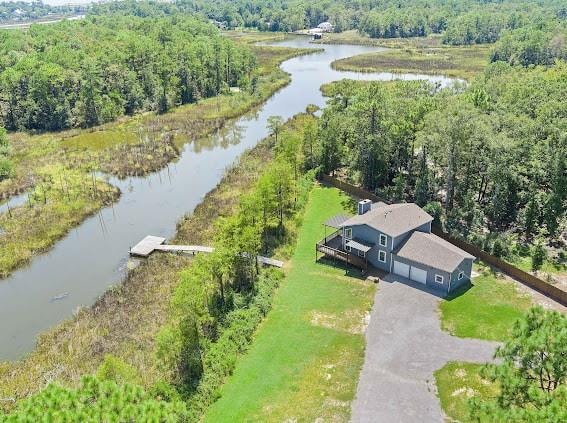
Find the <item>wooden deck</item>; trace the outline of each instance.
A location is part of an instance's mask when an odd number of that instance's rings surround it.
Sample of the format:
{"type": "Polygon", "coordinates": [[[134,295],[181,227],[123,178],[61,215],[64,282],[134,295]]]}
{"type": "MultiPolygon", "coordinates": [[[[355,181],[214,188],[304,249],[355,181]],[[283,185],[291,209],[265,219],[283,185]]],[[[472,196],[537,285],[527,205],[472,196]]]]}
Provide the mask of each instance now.
{"type": "MultiPolygon", "coordinates": [[[[130,249],[130,255],[140,257],[147,257],[155,251],[167,252],[188,253],[192,254],[199,253],[211,253],[215,250],[213,247],[194,245],[169,245],[165,244],[165,238],[158,237],[149,235],[145,237],[143,240],[130,249]]],[[[262,256],[257,256],[257,259],[260,264],[281,268],[284,266],[284,262],[274,259],[262,256]]]]}
{"type": "Polygon", "coordinates": [[[154,251],[165,242],[165,238],[153,236],[149,235],[151,236],[146,236],[143,240],[130,249],[130,254],[134,256],[144,257],[148,257],[154,251]]]}
{"type": "Polygon", "coordinates": [[[354,266],[363,270],[367,270],[369,266],[366,259],[339,249],[341,242],[341,237],[337,231],[316,244],[316,253],[319,252],[332,259],[338,260],[354,266]]]}

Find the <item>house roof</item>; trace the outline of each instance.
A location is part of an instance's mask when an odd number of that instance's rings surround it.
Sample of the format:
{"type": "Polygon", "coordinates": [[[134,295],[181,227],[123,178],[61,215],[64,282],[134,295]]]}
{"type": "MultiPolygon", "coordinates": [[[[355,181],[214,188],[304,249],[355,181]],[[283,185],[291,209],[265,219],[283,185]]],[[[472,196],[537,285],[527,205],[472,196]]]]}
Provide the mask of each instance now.
{"type": "Polygon", "coordinates": [[[345,221],[340,226],[342,227],[360,225],[367,225],[384,233],[393,237],[401,235],[419,227],[424,224],[430,222],[434,219],[414,203],[401,203],[388,205],[377,203],[372,206],[371,210],[361,215],[356,215],[345,221]]]}
{"type": "Polygon", "coordinates": [[[332,227],[338,229],[342,223],[349,219],[350,217],[349,215],[341,214],[334,216],[327,220],[324,224],[325,226],[332,227]]]}
{"type": "Polygon", "coordinates": [[[448,272],[453,272],[461,263],[465,259],[475,259],[475,257],[454,245],[431,233],[415,232],[394,252],[397,256],[438,269],[448,272]]]}
{"type": "Polygon", "coordinates": [[[372,203],[371,208],[372,209],[378,208],[380,207],[387,206],[387,203],[381,201],[377,201],[379,202],[372,203]]]}

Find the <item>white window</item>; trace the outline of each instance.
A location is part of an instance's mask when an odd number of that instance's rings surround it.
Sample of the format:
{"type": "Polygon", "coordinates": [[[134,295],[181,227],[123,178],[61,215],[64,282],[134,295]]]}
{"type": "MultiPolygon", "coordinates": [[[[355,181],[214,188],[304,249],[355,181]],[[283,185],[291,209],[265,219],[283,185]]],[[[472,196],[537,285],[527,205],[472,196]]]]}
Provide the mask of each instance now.
{"type": "Polygon", "coordinates": [[[464,277],[464,272],[462,271],[460,271],[458,275],[458,280],[462,280],[464,277]]]}
{"type": "Polygon", "coordinates": [[[381,262],[385,263],[386,261],[386,252],[382,250],[379,250],[378,255],[378,260],[381,262]]]}
{"type": "Polygon", "coordinates": [[[436,274],[435,277],[435,282],[442,284],[444,281],[444,277],[441,275],[436,274]]]}
{"type": "Polygon", "coordinates": [[[345,238],[350,239],[352,239],[352,228],[345,228],[344,230],[344,234],[345,238]]]}
{"type": "Polygon", "coordinates": [[[351,252],[351,247],[348,245],[345,246],[346,251],[351,252]]]}
{"type": "Polygon", "coordinates": [[[387,245],[387,236],[383,234],[380,234],[379,239],[379,244],[382,246],[386,247],[387,245]]]}

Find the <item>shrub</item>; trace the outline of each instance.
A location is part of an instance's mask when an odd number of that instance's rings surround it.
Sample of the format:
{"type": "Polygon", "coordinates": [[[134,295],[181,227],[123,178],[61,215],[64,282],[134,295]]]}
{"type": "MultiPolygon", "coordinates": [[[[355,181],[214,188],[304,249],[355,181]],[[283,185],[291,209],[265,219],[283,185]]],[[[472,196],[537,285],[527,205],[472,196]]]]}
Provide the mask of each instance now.
{"type": "Polygon", "coordinates": [[[38,393],[18,403],[15,410],[7,416],[0,415],[0,420],[4,422],[35,422],[39,421],[74,422],[139,422],[144,421],[167,422],[174,422],[187,421],[187,410],[185,404],[179,401],[169,402],[154,398],[140,387],[129,384],[120,385],[112,381],[102,381],[93,376],[87,376],[82,379],[81,384],[78,389],[68,389],[52,383],[38,393]]]}

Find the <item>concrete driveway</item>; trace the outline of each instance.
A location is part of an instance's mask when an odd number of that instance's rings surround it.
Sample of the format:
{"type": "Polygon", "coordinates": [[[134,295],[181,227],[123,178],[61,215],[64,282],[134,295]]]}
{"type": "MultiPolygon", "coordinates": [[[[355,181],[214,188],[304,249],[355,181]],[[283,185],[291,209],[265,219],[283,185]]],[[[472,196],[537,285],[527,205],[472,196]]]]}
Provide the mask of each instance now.
{"type": "Polygon", "coordinates": [[[381,281],[376,294],[370,322],[366,334],[366,349],[364,366],[361,373],[356,396],[352,406],[352,422],[390,423],[421,422],[442,422],[444,418],[437,395],[433,372],[449,361],[458,360],[473,362],[491,362],[497,343],[478,340],[456,338],[441,330],[438,309],[439,298],[430,292],[424,291],[423,285],[416,285],[395,275],[389,275],[381,281]]]}

